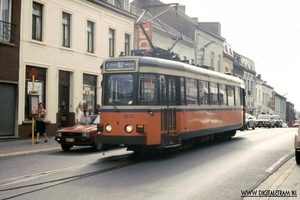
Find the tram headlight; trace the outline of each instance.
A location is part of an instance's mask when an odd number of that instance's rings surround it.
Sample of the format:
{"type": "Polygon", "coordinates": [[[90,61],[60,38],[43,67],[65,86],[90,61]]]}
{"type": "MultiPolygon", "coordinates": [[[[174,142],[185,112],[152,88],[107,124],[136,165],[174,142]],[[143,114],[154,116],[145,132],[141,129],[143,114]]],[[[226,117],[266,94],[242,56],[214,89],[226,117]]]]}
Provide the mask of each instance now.
{"type": "Polygon", "coordinates": [[[112,127],[109,123],[108,126],[107,124],[105,128],[106,132],[108,132],[108,133],[112,131],[112,127]]]}
{"type": "Polygon", "coordinates": [[[133,126],[129,124],[130,125],[126,125],[125,127],[125,131],[128,133],[131,133],[133,130],[133,126]]]}

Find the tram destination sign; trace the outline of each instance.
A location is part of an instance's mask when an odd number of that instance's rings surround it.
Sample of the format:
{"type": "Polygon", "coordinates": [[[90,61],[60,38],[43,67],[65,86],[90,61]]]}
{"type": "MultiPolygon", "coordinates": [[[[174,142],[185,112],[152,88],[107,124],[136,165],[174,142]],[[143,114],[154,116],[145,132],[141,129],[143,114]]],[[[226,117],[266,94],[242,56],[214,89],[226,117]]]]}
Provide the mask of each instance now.
{"type": "Polygon", "coordinates": [[[109,71],[112,70],[135,70],[135,61],[109,61],[105,63],[105,70],[109,71]]]}

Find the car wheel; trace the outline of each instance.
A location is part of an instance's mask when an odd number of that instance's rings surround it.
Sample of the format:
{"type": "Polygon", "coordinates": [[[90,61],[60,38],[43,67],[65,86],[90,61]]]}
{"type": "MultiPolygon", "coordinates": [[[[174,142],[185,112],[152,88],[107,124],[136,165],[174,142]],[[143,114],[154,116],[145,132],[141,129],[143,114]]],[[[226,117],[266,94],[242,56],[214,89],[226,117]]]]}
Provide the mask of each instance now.
{"type": "Polygon", "coordinates": [[[70,150],[72,146],[73,145],[61,144],[61,149],[62,147],[63,151],[70,151],[70,150]]]}
{"type": "Polygon", "coordinates": [[[245,130],[245,126],[243,125],[240,129],[240,131],[244,131],[245,130]]]}
{"type": "Polygon", "coordinates": [[[249,130],[250,127],[248,122],[246,125],[246,130],[249,130]]]}
{"type": "Polygon", "coordinates": [[[297,164],[300,165],[300,150],[297,151],[295,148],[295,159],[297,164]]]}
{"type": "Polygon", "coordinates": [[[255,130],[255,125],[254,126],[253,124],[252,129],[255,130]]]}
{"type": "Polygon", "coordinates": [[[92,146],[93,150],[97,151],[101,150],[102,146],[102,144],[98,143],[93,143],[93,144],[92,146]]]}

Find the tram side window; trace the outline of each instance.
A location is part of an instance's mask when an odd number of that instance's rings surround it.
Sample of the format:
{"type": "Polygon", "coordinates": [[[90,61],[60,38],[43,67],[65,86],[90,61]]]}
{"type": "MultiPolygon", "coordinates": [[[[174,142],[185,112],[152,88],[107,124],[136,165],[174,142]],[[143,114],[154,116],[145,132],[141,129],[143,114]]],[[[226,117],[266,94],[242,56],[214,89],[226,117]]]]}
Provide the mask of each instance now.
{"type": "Polygon", "coordinates": [[[164,75],[160,75],[159,78],[160,98],[160,105],[165,105],[167,104],[166,89],[166,82],[165,77],[164,75]]]}
{"type": "Polygon", "coordinates": [[[181,77],[180,80],[181,96],[181,102],[184,106],[186,104],[185,97],[185,81],[183,77],[181,77]]]}
{"type": "Polygon", "coordinates": [[[235,92],[234,86],[227,85],[227,89],[228,103],[229,106],[233,106],[235,105],[234,101],[235,103],[234,96],[234,90],[235,92]]]}
{"type": "Polygon", "coordinates": [[[168,78],[168,88],[169,86],[168,97],[169,105],[176,105],[176,90],[175,79],[173,78],[168,78]]]}
{"type": "Polygon", "coordinates": [[[236,87],[235,88],[235,99],[236,105],[242,105],[241,97],[240,92],[240,88],[236,87]]]}
{"type": "Polygon", "coordinates": [[[151,74],[140,74],[139,81],[139,103],[147,102],[147,104],[151,102],[154,103],[156,103],[157,99],[157,79],[155,75],[151,74]]]}
{"type": "Polygon", "coordinates": [[[200,105],[208,105],[209,100],[208,96],[209,98],[208,93],[208,82],[206,81],[199,81],[199,91],[198,89],[199,93],[200,101],[200,105]]]}
{"type": "Polygon", "coordinates": [[[218,84],[216,83],[210,82],[210,105],[218,105],[218,84]]]}
{"type": "Polygon", "coordinates": [[[226,85],[222,84],[219,84],[219,105],[227,105],[227,98],[226,89],[226,85]]]}
{"type": "Polygon", "coordinates": [[[197,81],[193,79],[187,78],[186,79],[186,92],[187,104],[197,104],[198,102],[198,97],[197,93],[198,95],[197,86],[197,81]]]}

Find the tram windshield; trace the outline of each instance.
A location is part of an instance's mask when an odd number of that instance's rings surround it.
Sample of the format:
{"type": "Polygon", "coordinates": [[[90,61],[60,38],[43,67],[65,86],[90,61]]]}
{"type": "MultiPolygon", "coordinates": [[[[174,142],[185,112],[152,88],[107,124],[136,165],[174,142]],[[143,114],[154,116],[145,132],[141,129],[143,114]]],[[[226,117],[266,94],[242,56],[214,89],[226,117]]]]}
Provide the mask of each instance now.
{"type": "Polygon", "coordinates": [[[108,78],[108,83],[105,94],[105,102],[110,105],[116,105],[114,104],[123,105],[131,105],[133,102],[133,75],[131,74],[111,74],[108,78]]]}

